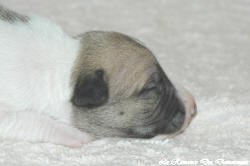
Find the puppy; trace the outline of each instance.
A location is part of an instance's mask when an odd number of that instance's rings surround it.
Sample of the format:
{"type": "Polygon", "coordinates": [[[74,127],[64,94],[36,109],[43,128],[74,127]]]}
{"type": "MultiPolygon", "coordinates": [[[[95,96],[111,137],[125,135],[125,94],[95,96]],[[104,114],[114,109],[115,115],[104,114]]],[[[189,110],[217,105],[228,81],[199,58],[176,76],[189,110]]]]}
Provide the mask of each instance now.
{"type": "Polygon", "coordinates": [[[183,131],[190,123],[196,113],[196,107],[194,99],[185,89],[177,88],[168,78],[157,61],[152,52],[139,41],[126,35],[114,32],[94,31],[85,33],[76,37],[72,37],[64,33],[58,25],[42,17],[21,15],[0,6],[0,138],[23,140],[35,142],[48,142],[73,147],[79,147],[83,144],[93,140],[94,138],[113,137],[150,138],[159,135],[175,135],[183,131]]]}

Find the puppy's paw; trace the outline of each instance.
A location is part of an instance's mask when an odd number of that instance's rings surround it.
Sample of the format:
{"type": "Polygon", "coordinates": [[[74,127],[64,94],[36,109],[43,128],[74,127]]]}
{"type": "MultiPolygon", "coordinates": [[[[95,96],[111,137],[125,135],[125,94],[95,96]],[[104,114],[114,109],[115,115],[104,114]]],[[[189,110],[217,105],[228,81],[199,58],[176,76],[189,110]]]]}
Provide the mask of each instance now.
{"type": "Polygon", "coordinates": [[[66,146],[71,147],[79,148],[84,144],[86,144],[94,140],[90,135],[77,129],[70,125],[59,122],[49,117],[39,114],[28,111],[18,112],[11,111],[7,112],[0,109],[0,137],[2,138],[19,140],[23,140],[33,142],[47,142],[66,146]]]}
{"type": "Polygon", "coordinates": [[[56,139],[54,143],[60,145],[66,146],[74,148],[81,148],[83,145],[88,143],[94,140],[95,139],[91,137],[87,134],[83,133],[82,136],[78,137],[70,135],[64,134],[60,136],[60,138],[56,139]]]}
{"type": "Polygon", "coordinates": [[[70,126],[63,124],[60,125],[59,124],[51,135],[50,134],[49,142],[56,144],[70,147],[75,148],[79,148],[86,144],[95,140],[93,137],[88,134],[70,126]]]}

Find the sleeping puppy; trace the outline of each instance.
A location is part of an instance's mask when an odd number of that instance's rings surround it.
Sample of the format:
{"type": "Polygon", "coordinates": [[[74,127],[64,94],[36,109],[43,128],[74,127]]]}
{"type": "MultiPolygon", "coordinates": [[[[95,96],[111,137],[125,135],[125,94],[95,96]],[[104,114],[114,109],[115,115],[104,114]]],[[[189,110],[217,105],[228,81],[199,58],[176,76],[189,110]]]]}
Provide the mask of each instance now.
{"type": "Polygon", "coordinates": [[[23,16],[0,6],[0,138],[24,140],[35,142],[48,142],[73,147],[79,147],[83,144],[91,141],[95,138],[112,137],[149,138],[159,135],[175,135],[184,131],[196,114],[196,107],[194,99],[185,89],[176,87],[168,78],[150,50],[137,40],[126,35],[114,32],[94,31],[85,33],[76,37],[72,37],[64,33],[58,25],[44,18],[33,16],[23,16]]]}

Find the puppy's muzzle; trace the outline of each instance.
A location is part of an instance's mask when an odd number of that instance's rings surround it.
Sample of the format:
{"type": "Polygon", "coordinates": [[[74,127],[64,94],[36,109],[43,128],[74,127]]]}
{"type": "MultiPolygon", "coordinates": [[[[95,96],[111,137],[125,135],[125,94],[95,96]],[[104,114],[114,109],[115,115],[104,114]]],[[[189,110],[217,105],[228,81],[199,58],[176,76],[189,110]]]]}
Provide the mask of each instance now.
{"type": "Polygon", "coordinates": [[[184,105],[184,113],[180,111],[181,112],[177,112],[168,126],[177,126],[175,131],[170,131],[169,134],[176,135],[182,132],[186,129],[197,114],[197,106],[194,98],[189,91],[184,88],[180,86],[177,86],[177,92],[179,97],[184,105]]]}
{"type": "Polygon", "coordinates": [[[196,104],[194,98],[187,90],[182,87],[177,87],[176,90],[172,91],[172,92],[168,90],[162,98],[157,108],[156,107],[156,112],[160,112],[158,115],[158,119],[162,119],[161,120],[154,123],[155,128],[154,129],[151,133],[147,133],[147,134],[143,136],[146,138],[152,137],[158,135],[167,135],[171,137],[183,132],[189,125],[197,113],[197,109],[196,104]]]}

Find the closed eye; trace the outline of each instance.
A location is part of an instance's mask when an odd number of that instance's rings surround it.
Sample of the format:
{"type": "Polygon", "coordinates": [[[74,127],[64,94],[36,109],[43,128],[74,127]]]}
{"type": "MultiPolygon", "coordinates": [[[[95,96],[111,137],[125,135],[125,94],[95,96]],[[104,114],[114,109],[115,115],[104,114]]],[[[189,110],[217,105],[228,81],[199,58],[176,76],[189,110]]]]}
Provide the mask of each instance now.
{"type": "Polygon", "coordinates": [[[153,80],[152,82],[147,83],[144,87],[139,93],[140,96],[147,96],[155,92],[156,92],[157,88],[158,89],[156,84],[153,80]]]}
{"type": "Polygon", "coordinates": [[[159,73],[157,72],[156,72],[152,74],[150,80],[147,82],[139,93],[139,96],[143,98],[151,98],[155,96],[156,95],[162,94],[161,93],[161,88],[162,90],[161,85],[162,85],[161,82],[161,78],[159,73]]]}

